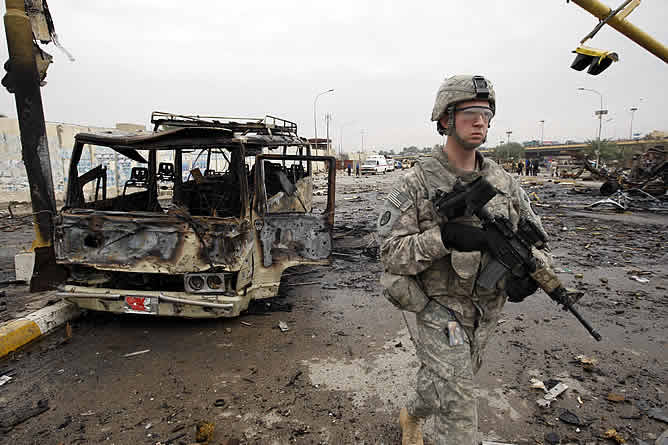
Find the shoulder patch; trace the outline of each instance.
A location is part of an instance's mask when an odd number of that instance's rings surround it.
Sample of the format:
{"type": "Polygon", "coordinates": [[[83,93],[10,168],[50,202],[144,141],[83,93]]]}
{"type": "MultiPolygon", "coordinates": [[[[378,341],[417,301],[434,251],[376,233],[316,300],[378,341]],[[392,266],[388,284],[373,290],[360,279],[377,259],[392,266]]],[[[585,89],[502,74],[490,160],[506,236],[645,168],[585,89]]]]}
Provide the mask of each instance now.
{"type": "Polygon", "coordinates": [[[389,194],[387,199],[390,203],[403,212],[407,210],[412,206],[412,202],[409,196],[401,192],[394,188],[389,194]]]}
{"type": "Polygon", "coordinates": [[[386,225],[389,221],[391,217],[391,212],[389,211],[385,211],[382,215],[379,221],[379,225],[382,226],[386,225]]]}

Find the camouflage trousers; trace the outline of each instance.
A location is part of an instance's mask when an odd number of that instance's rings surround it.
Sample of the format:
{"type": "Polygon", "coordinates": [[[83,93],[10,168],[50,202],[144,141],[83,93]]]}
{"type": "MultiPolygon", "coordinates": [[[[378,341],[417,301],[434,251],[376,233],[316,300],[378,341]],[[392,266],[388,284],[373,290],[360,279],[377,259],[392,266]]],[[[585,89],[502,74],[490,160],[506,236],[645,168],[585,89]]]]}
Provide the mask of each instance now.
{"type": "MultiPolygon", "coordinates": [[[[417,390],[407,405],[408,414],[422,418],[435,416],[435,440],[438,445],[478,445],[478,421],[477,400],[475,396],[474,369],[476,372],[479,364],[473,365],[472,352],[468,335],[463,335],[464,342],[451,347],[448,335],[448,322],[455,319],[448,310],[434,302],[430,302],[424,310],[417,314],[418,338],[417,352],[422,364],[417,375],[417,390]]],[[[481,355],[476,351],[475,356],[481,355]]]]}

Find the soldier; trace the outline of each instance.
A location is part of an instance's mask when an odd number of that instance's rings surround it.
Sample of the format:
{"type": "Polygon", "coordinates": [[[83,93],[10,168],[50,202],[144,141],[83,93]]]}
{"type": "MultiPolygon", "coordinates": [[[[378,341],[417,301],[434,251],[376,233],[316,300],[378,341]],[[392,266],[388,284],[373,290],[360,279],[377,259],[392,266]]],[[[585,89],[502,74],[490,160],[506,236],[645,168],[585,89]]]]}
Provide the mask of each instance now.
{"type": "Polygon", "coordinates": [[[439,133],[448,137],[444,147],[435,147],[431,157],[420,161],[395,185],[378,220],[378,230],[381,237],[381,258],[384,268],[381,280],[386,297],[400,309],[415,312],[417,321],[416,350],[421,363],[417,376],[416,392],[399,416],[403,445],[422,445],[421,422],[429,415],[435,415],[436,444],[478,445],[478,418],[474,376],[481,364],[483,351],[496,325],[506,299],[520,301],[535,292],[537,287],[533,279],[507,281],[503,277],[492,290],[477,285],[478,272],[490,261],[489,246],[493,246],[477,217],[463,215],[447,221],[436,212],[431,201],[437,190],[450,193],[457,179],[467,184],[482,175],[500,191],[486,206],[491,215],[507,217],[516,229],[519,218],[530,218],[544,232],[539,219],[532,210],[527,196],[512,176],[476,150],[486,139],[488,128],[496,109],[495,94],[491,83],[482,76],[460,75],[445,79],[438,91],[432,115],[439,133]]]}

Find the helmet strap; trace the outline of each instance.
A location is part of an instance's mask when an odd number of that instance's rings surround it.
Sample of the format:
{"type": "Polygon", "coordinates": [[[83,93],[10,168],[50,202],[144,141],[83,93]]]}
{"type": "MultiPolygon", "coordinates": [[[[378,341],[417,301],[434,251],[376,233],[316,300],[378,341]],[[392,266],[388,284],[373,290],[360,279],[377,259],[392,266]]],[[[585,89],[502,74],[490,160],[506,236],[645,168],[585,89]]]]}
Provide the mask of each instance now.
{"type": "Polygon", "coordinates": [[[446,111],[448,115],[448,125],[446,129],[446,135],[450,136],[456,133],[455,130],[455,108],[454,104],[452,104],[447,107],[446,111]]]}

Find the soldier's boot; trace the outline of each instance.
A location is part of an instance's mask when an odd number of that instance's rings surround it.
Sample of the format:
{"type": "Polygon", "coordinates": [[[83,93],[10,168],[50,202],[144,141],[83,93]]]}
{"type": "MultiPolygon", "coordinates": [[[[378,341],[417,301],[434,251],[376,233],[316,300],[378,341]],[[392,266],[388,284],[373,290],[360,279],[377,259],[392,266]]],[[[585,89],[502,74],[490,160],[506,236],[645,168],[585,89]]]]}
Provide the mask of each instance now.
{"type": "Polygon", "coordinates": [[[402,445],[424,445],[422,435],[420,422],[420,418],[409,415],[407,410],[405,407],[400,410],[399,422],[402,429],[402,445]]]}

